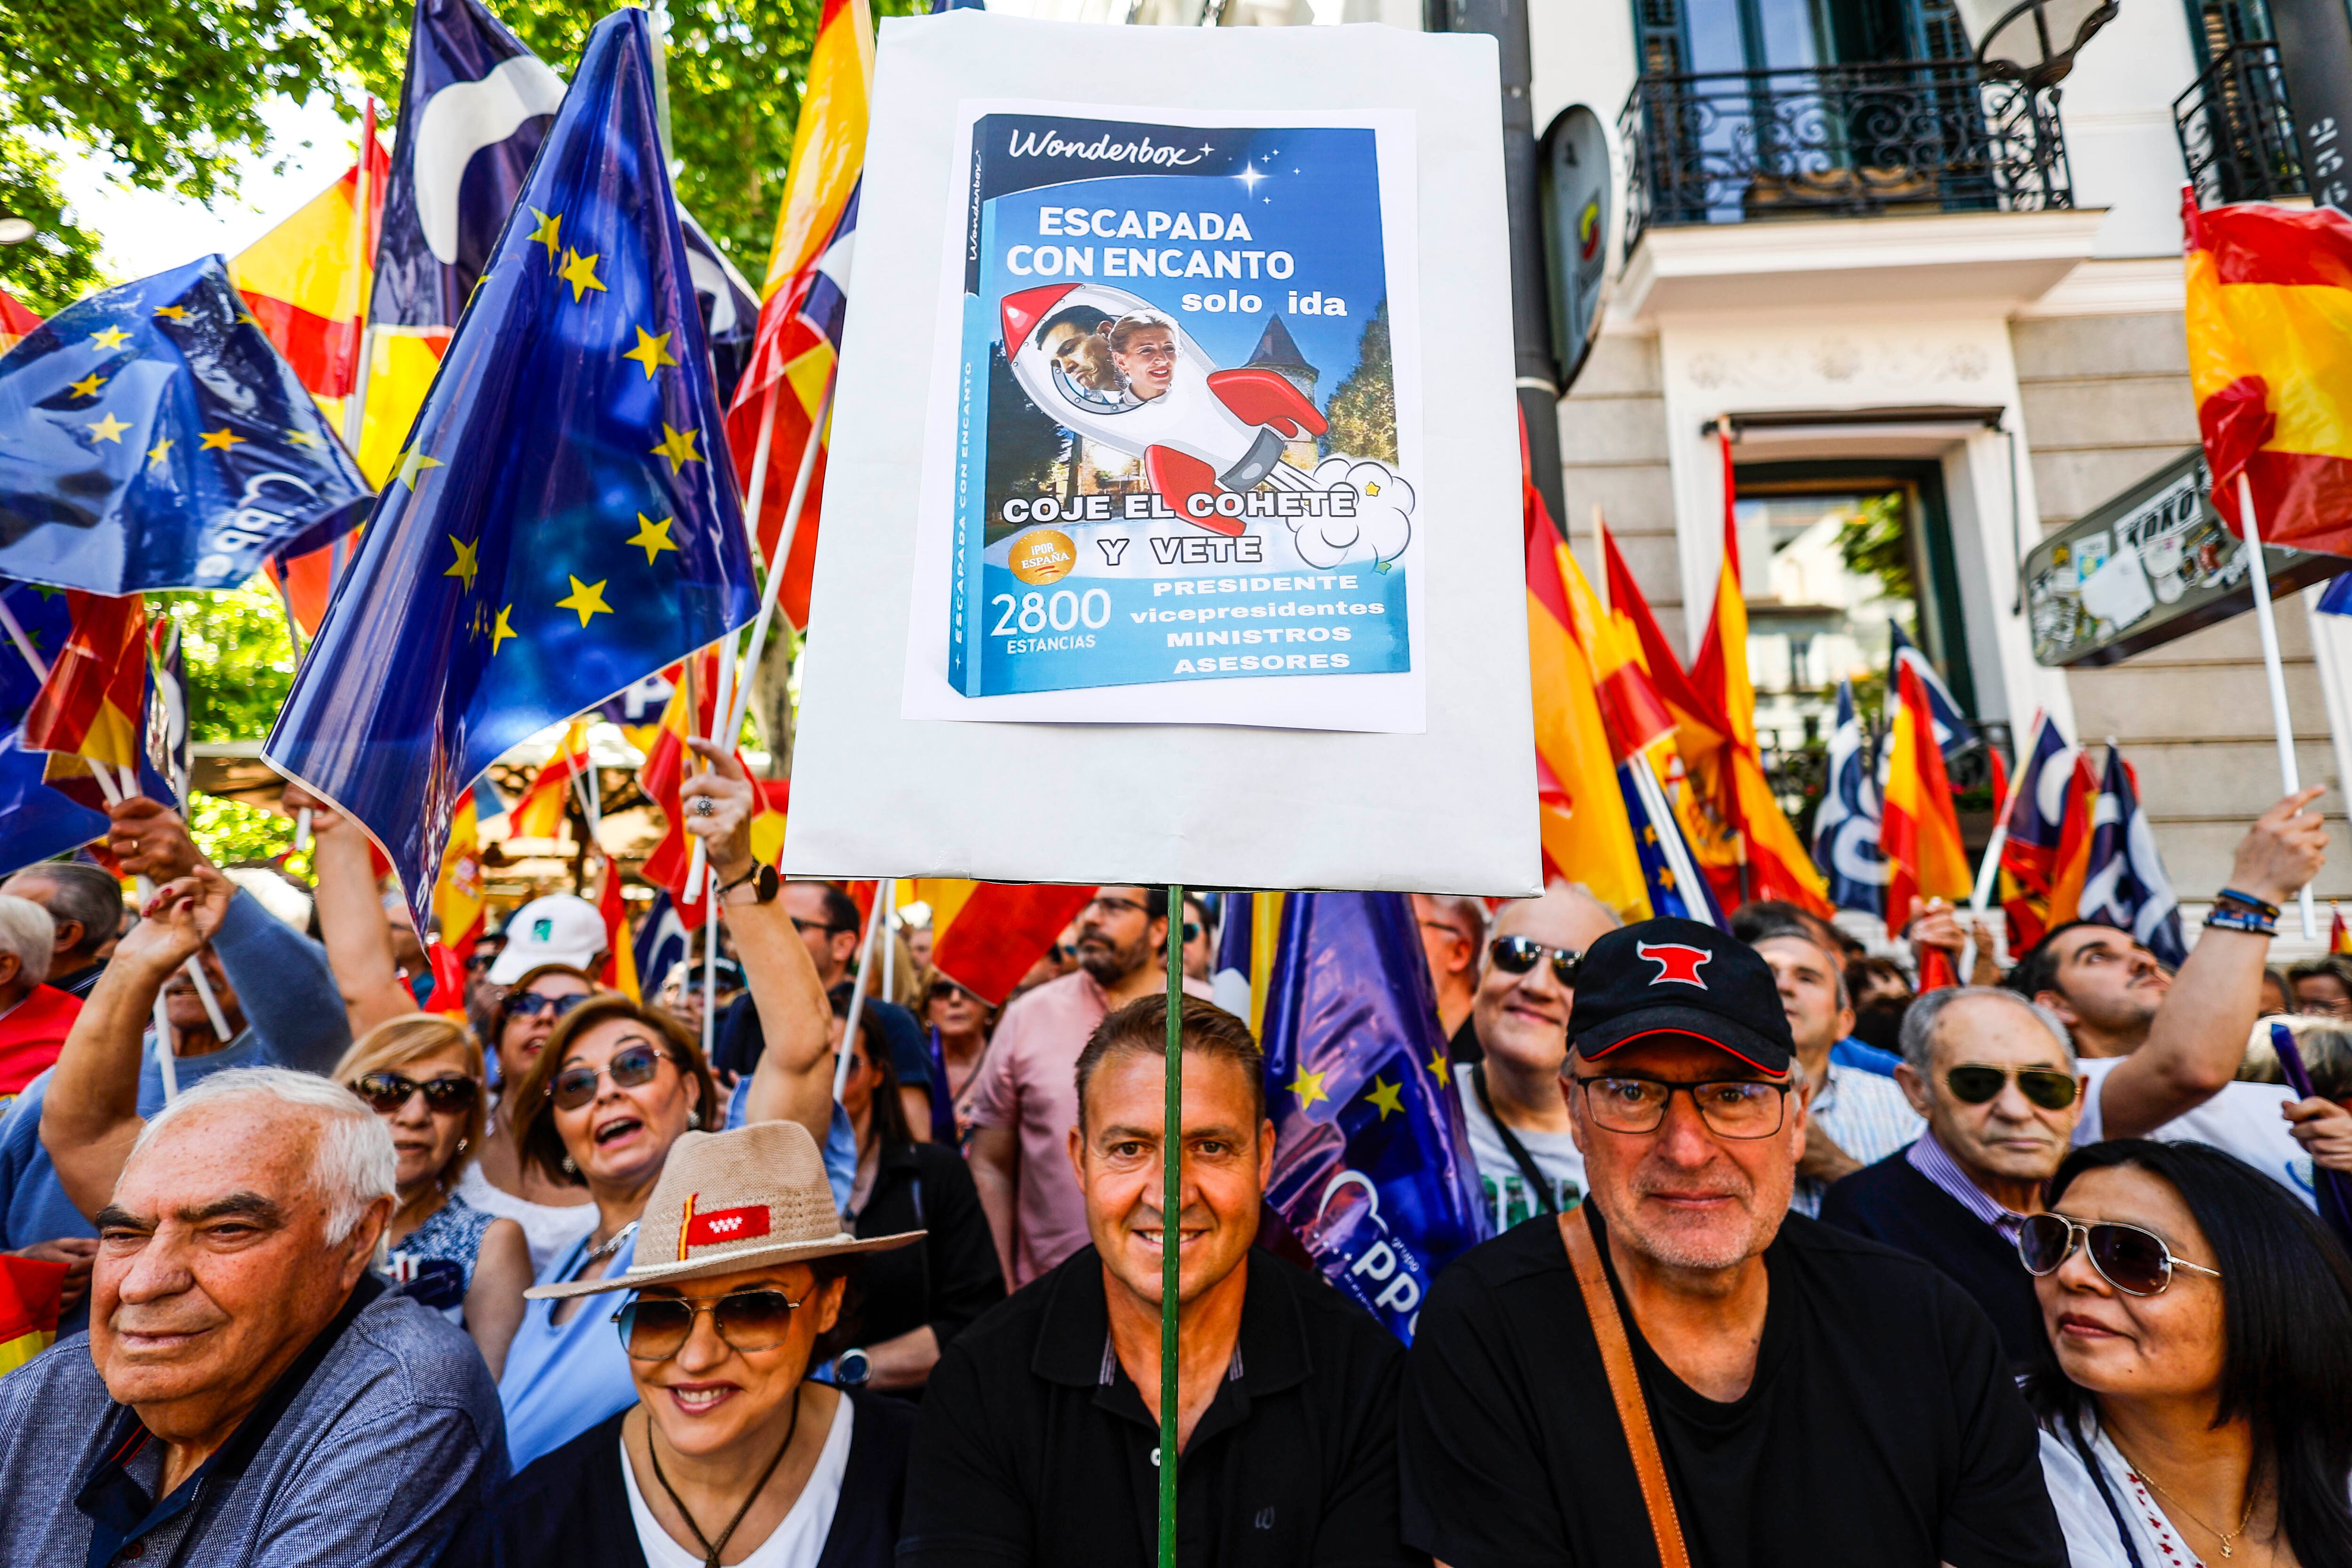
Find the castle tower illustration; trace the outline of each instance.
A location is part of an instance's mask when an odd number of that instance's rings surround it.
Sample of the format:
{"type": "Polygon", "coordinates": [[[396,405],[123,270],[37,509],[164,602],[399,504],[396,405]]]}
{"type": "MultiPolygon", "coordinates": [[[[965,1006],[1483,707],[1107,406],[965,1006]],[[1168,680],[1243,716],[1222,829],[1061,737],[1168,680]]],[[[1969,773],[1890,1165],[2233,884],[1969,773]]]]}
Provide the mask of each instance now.
{"type": "MultiPolygon", "coordinates": [[[[1250,358],[1245,362],[1246,367],[1273,370],[1293,384],[1310,403],[1316,403],[1316,388],[1320,370],[1306,361],[1279,313],[1269,313],[1264,331],[1250,358]]],[[[1320,456],[1316,441],[1310,438],[1286,443],[1285,459],[1294,467],[1311,471],[1320,456]]]]}

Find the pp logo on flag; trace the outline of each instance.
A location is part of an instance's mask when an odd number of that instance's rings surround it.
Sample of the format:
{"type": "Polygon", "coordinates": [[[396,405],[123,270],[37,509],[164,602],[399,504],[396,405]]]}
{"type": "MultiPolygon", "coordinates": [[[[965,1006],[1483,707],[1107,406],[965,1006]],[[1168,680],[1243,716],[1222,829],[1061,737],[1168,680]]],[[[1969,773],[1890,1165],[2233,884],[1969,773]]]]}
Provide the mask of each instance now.
{"type": "Polygon", "coordinates": [[[1704,990],[1709,988],[1697,971],[1716,955],[1705,949],[1682,943],[1636,943],[1637,957],[1658,965],[1658,973],[1648,984],[1653,986],[1668,984],[1686,984],[1704,990]]]}

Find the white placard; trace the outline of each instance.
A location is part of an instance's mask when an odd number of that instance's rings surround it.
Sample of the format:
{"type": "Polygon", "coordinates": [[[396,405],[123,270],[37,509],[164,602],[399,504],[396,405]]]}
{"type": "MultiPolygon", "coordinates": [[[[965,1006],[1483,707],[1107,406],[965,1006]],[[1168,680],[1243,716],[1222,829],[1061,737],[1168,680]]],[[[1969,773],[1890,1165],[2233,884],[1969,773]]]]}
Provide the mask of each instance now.
{"type": "MultiPolygon", "coordinates": [[[[1523,896],[1539,888],[1496,47],[1480,35],[1421,35],[1375,26],[1292,29],[1112,28],[961,12],[884,22],[782,860],[797,876],[961,875],[1007,880],[1416,889],[1523,896]],[[1243,534],[1125,512],[1127,494],[1201,491],[1135,480],[1117,422],[1157,412],[1136,391],[1152,354],[1130,353],[1116,378],[1067,341],[1113,322],[1112,296],[1064,294],[1042,316],[1005,310],[1003,293],[967,311],[960,266],[972,226],[973,128],[1026,114],[1205,131],[1242,148],[1264,178],[1291,127],[1373,141],[1396,400],[1396,460],[1388,466],[1412,488],[1411,539],[1387,557],[1331,555],[1340,529],[1308,542],[1292,570],[1230,567],[1238,583],[1150,595],[1192,618],[1149,624],[1169,632],[1282,630],[1284,658],[1339,649],[1295,627],[1393,625],[1404,656],[1393,668],[1250,673],[1237,663],[1271,651],[1266,638],[1154,649],[1236,666],[1121,684],[1059,684],[1061,677],[961,691],[950,678],[957,464],[985,461],[958,408],[975,320],[1055,362],[1013,381],[1033,416],[1072,374],[1120,402],[1091,426],[1079,466],[1078,515],[1024,548],[1042,626],[1024,631],[1020,596],[1006,637],[1074,635],[1089,629],[1083,587],[1055,625],[1055,557],[1134,525],[1123,551],[1150,550],[1151,538],[1223,540],[1269,531],[1240,506],[1243,534]],[[1406,616],[1364,587],[1402,579],[1406,616]]],[[[1210,279],[1164,300],[1129,276],[1114,283],[1180,328],[1168,397],[1212,370],[1268,369],[1185,293],[1229,289],[1224,314],[1360,345],[1360,299],[1345,316],[1309,317],[1286,279],[1269,279],[1248,312],[1238,304],[1246,278],[1214,278],[1201,212],[1217,212],[1220,241],[1243,201],[1156,205],[1192,215],[1210,279]]],[[[1087,237],[1042,237],[1062,249],[1092,242],[1096,272],[1081,285],[1106,288],[1102,258],[1131,208],[1148,228],[1154,204],[1086,203],[1087,237]]],[[[1261,418],[1311,481],[1329,440],[1261,418]]],[[[1217,472],[1217,500],[1289,489],[1289,474],[1245,486],[1238,459],[1217,472]]],[[[1262,374],[1241,412],[1286,411],[1262,374]]],[[[1073,496],[1068,468],[1048,477],[1057,507],[1073,496]]],[[[1043,220],[1036,195],[1011,205],[1033,229],[1043,220]]],[[[1039,530],[1026,515],[980,550],[1039,530]]],[[[1308,382],[1318,416],[1332,384],[1308,382]]]]}

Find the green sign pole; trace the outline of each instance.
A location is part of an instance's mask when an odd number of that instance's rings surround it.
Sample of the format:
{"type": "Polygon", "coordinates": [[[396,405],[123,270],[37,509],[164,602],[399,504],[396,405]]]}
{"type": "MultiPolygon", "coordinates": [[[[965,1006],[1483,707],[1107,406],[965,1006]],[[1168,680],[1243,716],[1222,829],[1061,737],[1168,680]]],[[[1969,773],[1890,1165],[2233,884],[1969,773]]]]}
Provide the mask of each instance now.
{"type": "Polygon", "coordinates": [[[1158,1561],[1159,1568],[1176,1568],[1179,1431],[1179,1281],[1181,1260],[1181,1036],[1183,890],[1180,884],[1168,888],[1167,948],[1167,1022],[1163,1142],[1162,1297],[1161,1313],[1158,1561]]]}

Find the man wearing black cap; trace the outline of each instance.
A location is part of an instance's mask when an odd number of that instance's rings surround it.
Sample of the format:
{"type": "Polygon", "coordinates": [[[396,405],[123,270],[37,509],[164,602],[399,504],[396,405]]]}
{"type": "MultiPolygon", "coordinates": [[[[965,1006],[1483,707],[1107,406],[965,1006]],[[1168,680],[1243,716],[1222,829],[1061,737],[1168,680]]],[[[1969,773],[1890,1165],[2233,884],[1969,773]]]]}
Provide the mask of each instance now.
{"type": "Polygon", "coordinates": [[[1931,1267],[1787,1212],[1806,1129],[1788,1027],[1769,967],[1727,933],[1689,921],[1657,920],[1610,933],[1591,945],[1577,978],[1562,1087],[1588,1175],[1587,1201],[1569,1215],[1531,1220],[1471,1252],[1437,1281],[1419,1318],[1402,1406],[1402,1520],[1407,1542],[1453,1568],[1561,1563],[1613,1567],[1661,1562],[1676,1538],[1698,1568],[1802,1563],[2064,1568],[2068,1554],[2041,1477],[2035,1429],[1982,1310],[1931,1267]]]}

